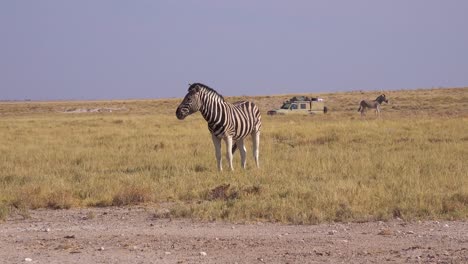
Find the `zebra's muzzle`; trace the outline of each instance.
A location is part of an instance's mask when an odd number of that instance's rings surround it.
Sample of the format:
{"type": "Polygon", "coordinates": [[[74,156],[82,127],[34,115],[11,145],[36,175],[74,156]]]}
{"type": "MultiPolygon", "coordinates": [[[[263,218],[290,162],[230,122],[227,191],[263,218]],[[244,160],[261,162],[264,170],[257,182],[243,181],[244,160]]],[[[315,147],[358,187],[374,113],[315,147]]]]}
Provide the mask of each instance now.
{"type": "Polygon", "coordinates": [[[189,111],[187,109],[183,108],[178,108],[176,111],[176,117],[180,120],[186,119],[185,118],[187,115],[188,117],[189,111]]]}

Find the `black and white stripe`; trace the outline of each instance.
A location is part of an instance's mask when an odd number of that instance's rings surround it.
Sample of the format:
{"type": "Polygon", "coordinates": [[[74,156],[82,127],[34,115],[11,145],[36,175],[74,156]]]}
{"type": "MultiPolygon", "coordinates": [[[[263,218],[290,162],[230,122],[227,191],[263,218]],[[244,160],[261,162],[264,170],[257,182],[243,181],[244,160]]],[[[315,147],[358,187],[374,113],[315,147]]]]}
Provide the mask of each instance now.
{"type": "Polygon", "coordinates": [[[236,147],[240,149],[242,167],[245,168],[246,158],[246,152],[244,144],[244,139],[250,134],[253,140],[254,156],[258,168],[259,165],[258,158],[259,139],[261,126],[261,117],[259,109],[254,103],[246,101],[237,102],[233,104],[225,101],[223,97],[214,90],[203,84],[196,83],[189,86],[187,95],[177,109],[176,114],[177,118],[181,120],[189,115],[199,111],[207,122],[209,131],[211,132],[216,154],[218,165],[218,169],[222,170],[221,159],[221,139],[225,140],[227,149],[227,158],[229,162],[230,169],[232,169],[232,155],[233,151],[236,147]]]}

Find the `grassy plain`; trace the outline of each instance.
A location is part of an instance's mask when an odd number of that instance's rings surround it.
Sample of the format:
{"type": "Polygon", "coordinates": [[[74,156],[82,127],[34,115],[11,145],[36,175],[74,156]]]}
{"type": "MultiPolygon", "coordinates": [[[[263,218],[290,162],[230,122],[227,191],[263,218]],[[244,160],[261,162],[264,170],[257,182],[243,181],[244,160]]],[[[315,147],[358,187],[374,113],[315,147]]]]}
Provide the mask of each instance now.
{"type": "Polygon", "coordinates": [[[188,217],[207,220],[248,221],[275,221],[287,223],[306,224],[328,221],[353,221],[384,220],[396,217],[407,219],[467,219],[468,213],[468,88],[387,91],[390,103],[383,106],[382,118],[378,119],[370,111],[363,120],[357,111],[359,100],[365,98],[374,99],[379,92],[349,92],[321,94],[330,110],[329,114],[303,117],[295,116],[267,116],[266,111],[279,105],[292,95],[226,98],[231,102],[244,99],[255,101],[263,112],[263,128],[260,153],[261,169],[254,168],[249,139],[247,170],[241,170],[239,153],[235,155],[235,171],[217,172],[212,142],[204,120],[198,113],[181,122],[175,118],[175,109],[181,99],[71,102],[0,102],[0,220],[15,210],[26,217],[28,210],[38,208],[64,208],[94,206],[117,206],[137,204],[146,204],[155,209],[158,217],[188,217]],[[77,113],[70,110],[105,108],[118,109],[111,112],[77,113]]]}

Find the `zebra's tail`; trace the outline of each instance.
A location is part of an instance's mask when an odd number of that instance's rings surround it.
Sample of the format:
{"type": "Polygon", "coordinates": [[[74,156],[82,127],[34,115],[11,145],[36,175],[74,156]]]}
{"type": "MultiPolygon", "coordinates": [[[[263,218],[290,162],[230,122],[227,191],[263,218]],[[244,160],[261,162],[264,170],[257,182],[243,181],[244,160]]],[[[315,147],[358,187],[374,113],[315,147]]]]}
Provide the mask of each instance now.
{"type": "Polygon", "coordinates": [[[232,153],[234,154],[237,149],[237,145],[235,142],[232,147],[232,153]]]}

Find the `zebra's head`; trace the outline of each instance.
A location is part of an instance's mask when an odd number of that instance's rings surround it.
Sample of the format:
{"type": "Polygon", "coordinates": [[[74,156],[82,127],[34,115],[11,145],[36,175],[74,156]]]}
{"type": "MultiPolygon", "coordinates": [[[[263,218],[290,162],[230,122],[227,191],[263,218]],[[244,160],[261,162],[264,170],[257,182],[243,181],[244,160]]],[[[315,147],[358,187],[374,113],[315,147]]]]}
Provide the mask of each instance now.
{"type": "Polygon", "coordinates": [[[188,92],[185,97],[184,99],[178,107],[176,111],[176,115],[179,120],[183,120],[187,116],[196,112],[200,109],[200,90],[201,90],[200,86],[196,85],[191,85],[188,90],[188,92]]]}
{"type": "Polygon", "coordinates": [[[380,104],[381,103],[383,102],[388,103],[388,99],[387,99],[385,94],[381,94],[381,95],[377,97],[376,102],[377,100],[380,104]]]}

